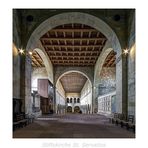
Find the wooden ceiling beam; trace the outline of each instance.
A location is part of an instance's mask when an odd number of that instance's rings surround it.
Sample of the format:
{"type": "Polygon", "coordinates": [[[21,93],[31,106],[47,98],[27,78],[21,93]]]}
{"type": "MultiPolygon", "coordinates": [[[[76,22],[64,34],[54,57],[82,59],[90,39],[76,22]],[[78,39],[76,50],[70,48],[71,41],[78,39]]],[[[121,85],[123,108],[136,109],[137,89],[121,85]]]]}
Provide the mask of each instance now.
{"type": "Polygon", "coordinates": [[[97,37],[99,37],[100,33],[101,32],[97,32],[97,37]]]}
{"type": "MultiPolygon", "coordinates": [[[[54,53],[56,56],[56,53],[61,53],[59,54],[63,53],[67,54],[69,57],[68,53],[70,53],[75,54],[75,53],[79,54],[78,57],[82,54],[85,53],[90,53],[91,55],[92,52],[96,54],[98,54],[94,56],[98,56],[99,52],[100,53],[97,49],[97,51],[93,50],[95,51],[90,50],[86,51],[68,51],[64,50],[66,51],[54,50],[45,50],[49,53],[54,53]]],[[[52,56],[51,54],[50,56],[52,56]]],[[[85,55],[84,54],[84,56],[85,56],[85,55]]]]}
{"type": "Polygon", "coordinates": [[[63,34],[64,38],[66,38],[66,33],[64,31],[63,34]]]}
{"type": "MultiPolygon", "coordinates": [[[[41,42],[53,64],[53,65],[57,65],[82,66],[94,66],[95,63],[103,48],[106,41],[106,37],[101,34],[102,33],[98,31],[94,28],[89,27],[82,24],[78,24],[72,23],[68,25],[63,25],[59,26],[54,29],[51,30],[44,34],[45,35],[39,39],[43,42],[41,42]]],[[[38,59],[36,60],[42,64],[44,64],[38,59]]],[[[36,62],[35,60],[36,64],[39,64],[36,62]]],[[[111,58],[110,56],[109,59],[111,58]]],[[[107,63],[109,62],[108,60],[107,63]]]]}
{"type": "Polygon", "coordinates": [[[116,65],[115,62],[115,61],[109,66],[114,67],[116,65]]]}
{"type": "Polygon", "coordinates": [[[47,32],[47,36],[50,37],[49,32],[47,32]]]}
{"type": "Polygon", "coordinates": [[[66,47],[67,49],[67,47],[71,48],[75,47],[79,48],[80,47],[103,47],[103,45],[42,45],[45,47],[66,47]]]}
{"type": "Polygon", "coordinates": [[[38,67],[38,63],[37,65],[34,60],[32,60],[32,64],[34,67],[38,67]]]}
{"type": "Polygon", "coordinates": [[[113,60],[114,62],[115,56],[113,56],[106,65],[108,68],[112,62],[113,60]]]}
{"type": "Polygon", "coordinates": [[[69,28],[65,29],[67,28],[62,28],[58,29],[53,29],[49,31],[52,32],[56,31],[60,32],[64,32],[62,31],[67,32],[82,32],[80,31],[85,32],[91,32],[89,31],[93,32],[94,31],[99,32],[95,29],[90,29],[80,28],[82,29],[69,28]]]}
{"type": "MultiPolygon", "coordinates": [[[[87,56],[81,55],[78,56],[74,55],[63,56],[62,54],[61,56],[55,55],[50,55],[51,58],[57,57],[70,58],[75,57],[80,58],[84,57],[85,58],[90,58],[88,59],[92,58],[96,58],[96,55],[87,56]]],[[[97,58],[98,58],[98,57],[97,56],[97,58]]]]}
{"type": "Polygon", "coordinates": [[[91,31],[90,30],[88,36],[90,39],[91,35],[91,31]]]}
{"type": "Polygon", "coordinates": [[[65,38],[57,37],[52,37],[48,38],[44,37],[40,39],[43,40],[99,40],[104,41],[107,39],[103,38],[88,38],[90,37],[86,38],[87,37],[84,38],[80,37],[74,38],[74,35],[71,36],[73,37],[63,37],[65,38]]]}
{"type": "Polygon", "coordinates": [[[94,64],[92,63],[54,63],[54,65],[58,65],[67,66],[73,66],[71,65],[76,66],[94,66],[94,64]]]}
{"type": "Polygon", "coordinates": [[[57,39],[58,35],[57,31],[53,32],[55,33],[55,36],[57,39]]]}
{"type": "Polygon", "coordinates": [[[65,62],[67,63],[69,61],[72,63],[77,62],[75,63],[79,63],[81,60],[81,62],[83,61],[87,62],[85,63],[94,62],[94,58],[93,60],[89,60],[90,61],[88,62],[88,60],[82,59],[78,60],[75,59],[71,60],[65,60],[67,59],[62,60],[56,59],[58,60],[51,60],[54,62],[59,62],[57,63],[62,62],[66,63],[65,62]]]}
{"type": "Polygon", "coordinates": [[[42,64],[36,59],[37,58],[32,55],[33,59],[38,63],[41,68],[42,66],[42,64]]]}

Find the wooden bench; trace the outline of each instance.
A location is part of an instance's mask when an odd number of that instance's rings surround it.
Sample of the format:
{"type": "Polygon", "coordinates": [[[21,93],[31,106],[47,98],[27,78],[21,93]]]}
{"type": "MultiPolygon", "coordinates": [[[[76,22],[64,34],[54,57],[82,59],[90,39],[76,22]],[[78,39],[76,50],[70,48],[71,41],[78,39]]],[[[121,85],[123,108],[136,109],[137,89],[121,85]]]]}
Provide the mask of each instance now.
{"type": "Polygon", "coordinates": [[[118,117],[118,113],[114,113],[112,120],[111,118],[111,123],[116,123],[118,117]]]}
{"type": "Polygon", "coordinates": [[[16,114],[13,121],[13,130],[15,130],[17,128],[23,127],[27,125],[28,123],[28,119],[25,119],[25,115],[23,114],[16,114]]]}
{"type": "Polygon", "coordinates": [[[134,115],[128,115],[128,119],[126,120],[122,120],[120,124],[121,124],[121,127],[124,127],[125,126],[127,130],[132,129],[134,133],[135,131],[135,120],[134,115]]]}
{"type": "Polygon", "coordinates": [[[115,123],[116,125],[121,124],[122,121],[126,120],[126,118],[124,114],[118,113],[118,116],[115,123]]]}
{"type": "Polygon", "coordinates": [[[25,117],[28,121],[28,124],[33,123],[33,122],[35,118],[35,116],[27,114],[26,113],[25,117]]]}

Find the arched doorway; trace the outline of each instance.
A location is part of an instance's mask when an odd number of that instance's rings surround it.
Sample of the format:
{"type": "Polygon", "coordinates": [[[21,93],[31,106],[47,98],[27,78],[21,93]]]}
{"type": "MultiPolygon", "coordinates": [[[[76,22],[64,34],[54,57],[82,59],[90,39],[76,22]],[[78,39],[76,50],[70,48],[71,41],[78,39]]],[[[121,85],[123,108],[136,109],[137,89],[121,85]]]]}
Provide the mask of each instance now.
{"type": "Polygon", "coordinates": [[[73,107],[69,106],[67,108],[67,113],[72,113],[72,108],[73,107]]]}
{"type": "MultiPolygon", "coordinates": [[[[84,13],[76,12],[69,12],[65,13],[62,13],[49,18],[50,19],[45,20],[42,24],[37,27],[31,35],[26,48],[28,50],[32,49],[35,47],[41,47],[40,40],[39,42],[40,37],[46,33],[48,31],[57,26],[70,23],[76,23],[85,24],[90,26],[98,30],[104,34],[107,38],[110,43],[112,48],[117,52],[116,58],[118,59],[116,65],[117,73],[115,73],[121,77],[116,78],[118,79],[116,84],[120,87],[117,87],[117,99],[118,97],[117,106],[116,104],[118,113],[119,112],[122,112],[122,101],[123,95],[122,91],[123,87],[122,75],[121,76],[122,70],[122,60],[121,56],[122,52],[120,44],[118,39],[115,33],[110,26],[106,25],[108,24],[96,17],[95,16],[84,13]]],[[[95,99],[95,96],[93,96],[93,104],[95,105],[96,103],[94,99],[95,99]]],[[[94,89],[95,86],[91,88],[94,90],[94,89]]],[[[95,68],[98,66],[97,64],[95,68]]],[[[95,109],[96,108],[92,109],[95,110],[95,109]]]]}
{"type": "Polygon", "coordinates": [[[86,109],[89,103],[90,108],[90,113],[92,113],[92,84],[88,76],[82,72],[77,70],[73,70],[71,71],[63,72],[58,78],[56,82],[56,90],[57,88],[56,95],[56,105],[60,102],[62,102],[62,98],[59,98],[58,95],[60,93],[60,89],[62,89],[63,95],[65,94],[65,98],[68,98],[68,102],[67,100],[65,100],[66,106],[72,106],[72,112],[78,112],[80,111],[80,107],[82,107],[82,113],[86,112],[84,111],[85,107],[86,109]],[[79,109],[76,107],[75,109],[74,106],[77,106],[79,107],[79,109]]]}
{"type": "Polygon", "coordinates": [[[53,92],[53,72],[51,63],[49,60],[49,59],[44,50],[42,51],[41,49],[37,48],[32,51],[32,52],[30,51],[31,54],[30,55],[32,61],[31,66],[32,64],[31,83],[32,81],[31,88],[31,93],[32,99],[31,97],[32,111],[35,114],[41,115],[39,114],[46,114],[53,113],[53,97],[54,99],[53,92]]]}
{"type": "Polygon", "coordinates": [[[74,113],[80,113],[80,107],[79,106],[75,106],[74,109],[74,113]]]}

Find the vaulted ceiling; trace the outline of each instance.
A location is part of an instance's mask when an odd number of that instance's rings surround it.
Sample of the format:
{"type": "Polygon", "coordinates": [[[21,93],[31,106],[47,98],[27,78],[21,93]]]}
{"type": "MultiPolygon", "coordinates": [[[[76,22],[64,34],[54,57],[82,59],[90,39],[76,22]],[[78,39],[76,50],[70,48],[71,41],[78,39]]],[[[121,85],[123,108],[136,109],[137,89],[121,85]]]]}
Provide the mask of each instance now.
{"type": "Polygon", "coordinates": [[[66,74],[60,79],[60,83],[61,82],[63,87],[65,91],[65,92],[74,93],[80,93],[84,85],[87,80],[87,78],[81,74],[76,72],[72,72],[67,74],[66,74]]]}

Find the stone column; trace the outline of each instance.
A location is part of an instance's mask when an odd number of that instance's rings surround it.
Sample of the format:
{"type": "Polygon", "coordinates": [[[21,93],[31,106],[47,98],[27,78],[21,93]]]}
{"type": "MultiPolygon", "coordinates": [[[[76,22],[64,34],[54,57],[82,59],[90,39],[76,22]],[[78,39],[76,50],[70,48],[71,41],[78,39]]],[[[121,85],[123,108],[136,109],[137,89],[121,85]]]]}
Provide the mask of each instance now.
{"type": "Polygon", "coordinates": [[[57,107],[56,102],[57,104],[56,99],[57,95],[57,91],[55,79],[55,68],[53,66],[53,113],[57,113],[57,107]]]}
{"type": "Polygon", "coordinates": [[[21,73],[21,77],[20,90],[22,102],[22,112],[25,112],[27,114],[31,114],[32,112],[31,94],[31,72],[32,68],[31,64],[31,60],[29,56],[25,54],[21,55],[21,67],[20,65],[21,73]]]}
{"type": "Polygon", "coordinates": [[[117,59],[116,62],[116,112],[118,113],[122,113],[126,115],[127,115],[127,87],[128,89],[127,82],[127,57],[123,54],[120,55],[120,56],[115,59],[117,59]]]}
{"type": "Polygon", "coordinates": [[[25,112],[25,59],[26,61],[25,55],[20,55],[20,98],[22,101],[22,106],[21,111],[24,112],[25,112]]]}
{"type": "Polygon", "coordinates": [[[92,96],[92,113],[96,114],[98,110],[98,102],[97,97],[99,92],[98,91],[98,85],[100,85],[96,82],[95,81],[94,86],[92,89],[92,93],[93,91],[92,96]]]}

